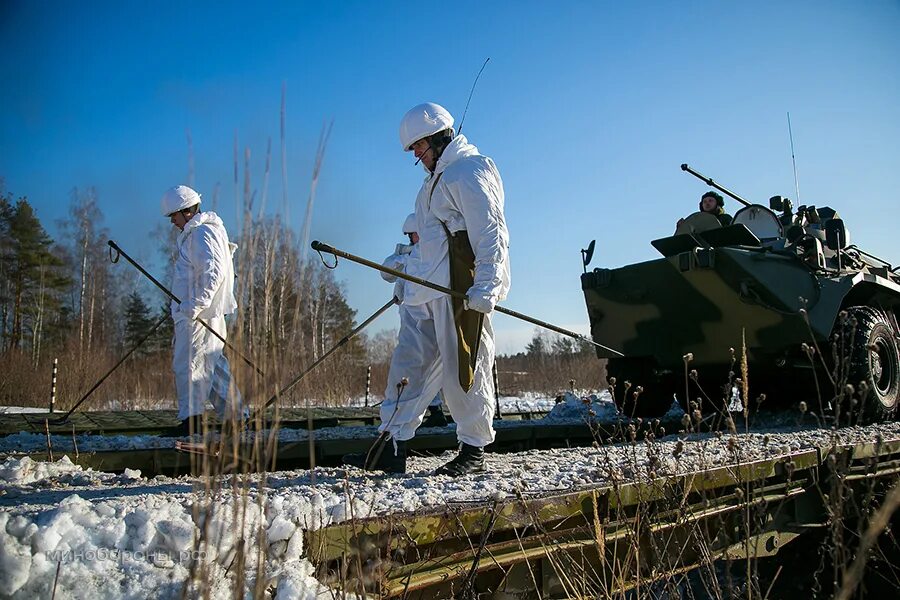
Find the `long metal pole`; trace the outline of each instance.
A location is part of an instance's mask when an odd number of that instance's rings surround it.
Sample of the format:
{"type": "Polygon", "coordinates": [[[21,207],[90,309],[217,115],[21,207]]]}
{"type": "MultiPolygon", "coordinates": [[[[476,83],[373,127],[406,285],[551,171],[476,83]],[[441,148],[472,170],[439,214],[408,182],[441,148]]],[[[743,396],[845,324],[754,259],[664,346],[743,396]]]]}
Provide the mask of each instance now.
{"type": "Polygon", "coordinates": [[[700,179],[709,185],[721,191],[745,206],[749,206],[752,204],[739,196],[715,182],[712,178],[709,178],[694,170],[686,164],[682,164],[681,169],[691,174],[700,179]]]}
{"type": "MultiPolygon", "coordinates": [[[[459,299],[467,299],[465,293],[453,290],[428,281],[382,265],[340,250],[315,240],[310,246],[316,251],[329,253],[352,261],[374,269],[446,294],[459,299]]],[[[494,307],[495,311],[507,315],[572,338],[578,339],[620,356],[625,356],[621,352],[596,342],[585,336],[537,319],[516,311],[499,306],[494,307]]]]}
{"type": "MultiPolygon", "coordinates": [[[[139,264],[126,253],[113,241],[109,240],[108,245],[134,266],[163,292],[171,299],[180,305],[181,301],[167,288],[156,279],[139,264]]],[[[227,347],[238,355],[245,363],[256,371],[260,376],[264,377],[265,373],[231,344],[221,335],[202,319],[198,318],[196,320],[227,347]]]]}
{"type": "Polygon", "coordinates": [[[397,298],[392,297],[389,301],[349,333],[307,368],[274,394],[257,412],[257,415],[277,401],[279,397],[290,390],[304,378],[308,374],[332,354],[348,342],[372,322],[392,306],[398,302],[397,298]]]}

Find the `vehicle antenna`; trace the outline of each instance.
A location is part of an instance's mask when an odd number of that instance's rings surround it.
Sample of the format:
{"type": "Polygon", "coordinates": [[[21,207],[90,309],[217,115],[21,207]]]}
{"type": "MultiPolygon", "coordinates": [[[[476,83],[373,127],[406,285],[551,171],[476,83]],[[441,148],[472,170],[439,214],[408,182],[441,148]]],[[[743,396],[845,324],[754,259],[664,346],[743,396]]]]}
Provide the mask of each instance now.
{"type": "Polygon", "coordinates": [[[477,75],[474,81],[467,100],[457,133],[461,134],[463,127],[464,122],[471,99],[480,76],[485,68],[491,57],[487,57],[477,75]]]}
{"type": "Polygon", "coordinates": [[[793,167],[793,171],[795,183],[795,188],[798,207],[801,204],[800,199],[799,182],[797,174],[796,162],[795,157],[791,123],[790,117],[790,113],[787,111],[787,117],[789,129],[789,136],[790,140],[792,161],[793,167]]]}

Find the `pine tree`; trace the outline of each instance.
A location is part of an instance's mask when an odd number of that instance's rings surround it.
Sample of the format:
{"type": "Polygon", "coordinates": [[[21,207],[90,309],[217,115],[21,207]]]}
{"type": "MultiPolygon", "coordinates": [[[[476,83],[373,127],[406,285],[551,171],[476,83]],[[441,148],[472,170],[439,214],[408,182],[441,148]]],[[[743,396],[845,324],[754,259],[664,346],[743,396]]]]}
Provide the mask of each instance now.
{"type": "Polygon", "coordinates": [[[53,241],[44,229],[27,200],[22,197],[12,208],[7,200],[0,212],[0,219],[4,220],[5,240],[0,256],[3,274],[9,294],[9,305],[8,328],[5,332],[6,348],[21,349],[26,341],[30,342],[35,361],[39,355],[46,323],[60,312],[62,293],[70,282],[61,270],[62,260],[51,251],[53,241]]]}
{"type": "Polygon", "coordinates": [[[526,354],[530,357],[542,358],[546,356],[550,353],[549,345],[544,332],[536,328],[531,341],[526,345],[526,354]]]}
{"type": "Polygon", "coordinates": [[[174,334],[174,323],[170,315],[170,306],[168,302],[163,302],[155,314],[150,319],[153,325],[159,320],[165,318],[152,337],[148,340],[147,344],[153,353],[164,351],[171,347],[174,334]]]}
{"type": "Polygon", "coordinates": [[[564,356],[573,354],[579,350],[575,339],[558,335],[553,337],[551,344],[551,353],[558,356],[564,356]]]}
{"type": "Polygon", "coordinates": [[[14,245],[10,231],[13,212],[13,207],[10,196],[0,195],[0,349],[6,349],[11,329],[12,309],[12,302],[13,298],[11,270],[14,245]]]}
{"type": "MultiPolygon", "coordinates": [[[[328,350],[342,338],[352,331],[355,325],[356,310],[352,309],[348,304],[344,290],[334,279],[332,271],[320,268],[319,275],[322,307],[321,315],[321,354],[328,350]]],[[[359,365],[365,362],[366,354],[365,345],[361,337],[354,337],[343,350],[351,360],[353,364],[359,365]]]]}
{"type": "MultiPolygon", "coordinates": [[[[124,315],[124,341],[127,348],[131,348],[143,339],[150,331],[154,324],[154,320],[150,316],[150,310],[139,293],[135,291],[129,295],[125,304],[124,315]]],[[[147,340],[136,353],[143,355],[149,354],[154,350],[147,340]]]]}

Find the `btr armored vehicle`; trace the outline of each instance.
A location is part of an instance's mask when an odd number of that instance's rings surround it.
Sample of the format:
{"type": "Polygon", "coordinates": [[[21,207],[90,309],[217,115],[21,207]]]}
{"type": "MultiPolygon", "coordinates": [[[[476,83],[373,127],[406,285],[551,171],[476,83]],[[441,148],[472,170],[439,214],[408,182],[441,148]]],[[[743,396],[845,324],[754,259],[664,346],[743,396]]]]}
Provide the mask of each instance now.
{"type": "Polygon", "coordinates": [[[720,411],[764,399],[771,405],[806,402],[809,410],[842,411],[866,422],[893,417],[900,397],[900,356],[898,350],[900,299],[900,276],[891,265],[851,243],[847,228],[832,208],[801,205],[795,212],[789,200],[776,195],[767,206],[749,203],[683,164],[682,168],[744,204],[727,227],[710,213],[694,213],[680,223],[674,235],[652,241],[662,258],[614,269],[596,268],[581,276],[594,341],[624,352],[623,358],[599,349],[598,356],[609,359],[607,368],[619,406],[628,414],[651,417],[663,414],[676,398],[689,413],[697,409],[696,402],[720,411]]]}

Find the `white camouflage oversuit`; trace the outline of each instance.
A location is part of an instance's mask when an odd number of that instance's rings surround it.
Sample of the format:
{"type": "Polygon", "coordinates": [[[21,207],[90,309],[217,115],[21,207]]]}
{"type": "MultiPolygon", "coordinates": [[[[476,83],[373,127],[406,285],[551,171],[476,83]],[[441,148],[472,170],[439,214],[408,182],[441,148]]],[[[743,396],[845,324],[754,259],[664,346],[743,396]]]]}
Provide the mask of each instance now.
{"type": "MultiPolygon", "coordinates": [[[[412,438],[431,399],[440,390],[456,424],[458,441],[481,448],[493,442],[494,393],[491,374],[494,357],[494,339],[490,313],[485,315],[471,390],[464,392],[459,382],[457,338],[451,301],[448,295],[414,284],[405,285],[403,303],[413,321],[401,337],[393,357],[386,399],[381,408],[382,431],[387,431],[397,442],[412,438]],[[422,383],[422,391],[417,394],[404,394],[396,401],[396,379],[403,376],[422,383]]],[[[501,178],[493,160],[484,156],[461,135],[457,135],[442,152],[433,173],[429,173],[417,196],[415,212],[419,236],[419,260],[407,262],[406,272],[445,287],[450,287],[448,241],[442,223],[453,233],[463,230],[467,232],[475,257],[474,284],[467,293],[470,299],[494,304],[506,298],[510,283],[508,248],[509,238],[504,216],[504,192],[501,178]]]]}
{"type": "MultiPolygon", "coordinates": [[[[404,377],[408,377],[405,371],[408,367],[408,347],[417,345],[420,335],[418,331],[418,322],[425,313],[421,305],[409,305],[403,301],[407,289],[415,284],[386,273],[381,272],[382,278],[394,284],[394,295],[400,303],[399,310],[400,325],[398,335],[397,345],[392,355],[386,389],[384,395],[390,405],[390,414],[382,408],[382,417],[392,416],[398,392],[397,383],[404,377]]],[[[409,263],[420,260],[418,247],[418,243],[409,245],[397,244],[396,252],[383,261],[383,265],[396,270],[409,272],[409,263]]],[[[437,378],[438,372],[433,372],[431,386],[418,377],[409,379],[408,384],[402,389],[401,402],[414,402],[414,405],[420,405],[414,399],[423,393],[436,387],[440,387],[437,378]]],[[[427,406],[441,407],[441,395],[434,395],[427,406]]],[[[414,429],[421,425],[423,415],[419,415],[419,420],[414,429]]],[[[410,267],[415,270],[416,266],[410,267]]]]}
{"type": "Polygon", "coordinates": [[[235,312],[237,304],[233,291],[234,283],[233,254],[237,246],[230,243],[222,220],[214,212],[201,212],[193,216],[178,236],[172,293],[182,301],[180,305],[173,301],[170,306],[175,328],[173,362],[180,421],[204,412],[206,402],[211,402],[221,417],[240,416],[241,395],[233,384],[228,362],[223,353],[224,344],[195,319],[201,318],[225,339],[226,335],[225,316],[235,312]]]}

